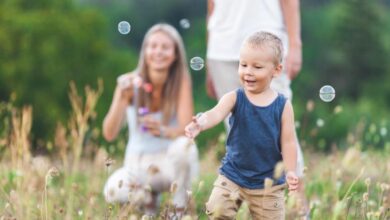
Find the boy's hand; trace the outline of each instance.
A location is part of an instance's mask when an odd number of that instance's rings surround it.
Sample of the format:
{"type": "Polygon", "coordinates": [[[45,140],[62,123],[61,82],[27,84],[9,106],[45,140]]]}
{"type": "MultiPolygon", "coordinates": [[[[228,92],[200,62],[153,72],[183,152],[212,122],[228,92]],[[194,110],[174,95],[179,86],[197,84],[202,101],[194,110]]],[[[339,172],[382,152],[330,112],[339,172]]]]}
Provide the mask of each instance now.
{"type": "Polygon", "coordinates": [[[290,171],[288,171],[286,175],[286,180],[288,185],[288,189],[290,193],[292,192],[296,192],[298,188],[299,179],[295,173],[296,172],[290,171]]]}
{"type": "Polygon", "coordinates": [[[201,127],[199,123],[198,122],[197,117],[194,116],[192,119],[192,122],[185,127],[185,134],[188,138],[192,139],[196,137],[200,132],[201,131],[201,127]]]}

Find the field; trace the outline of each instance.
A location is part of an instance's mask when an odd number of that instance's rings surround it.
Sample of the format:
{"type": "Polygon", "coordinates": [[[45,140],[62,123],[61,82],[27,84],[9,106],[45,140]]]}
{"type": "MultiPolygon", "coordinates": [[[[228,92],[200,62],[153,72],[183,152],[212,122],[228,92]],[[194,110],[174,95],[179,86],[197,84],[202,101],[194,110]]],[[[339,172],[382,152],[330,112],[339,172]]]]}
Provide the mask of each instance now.
{"type": "MultiPolygon", "coordinates": [[[[100,135],[99,128],[90,127],[89,119],[95,117],[93,111],[99,95],[98,91],[88,90],[85,105],[73,87],[70,94],[73,113],[66,127],[59,123],[53,134],[55,139],[46,143],[47,153],[42,156],[33,154],[29,138],[32,120],[30,106],[19,109],[8,103],[2,104],[1,108],[4,125],[0,138],[0,219],[106,219],[151,219],[142,215],[133,204],[106,204],[102,194],[102,189],[108,176],[122,164],[122,157],[117,156],[113,158],[96,140],[100,135]]],[[[327,153],[320,153],[309,150],[304,150],[306,167],[305,172],[305,192],[312,219],[390,219],[390,163],[388,150],[378,151],[370,150],[362,151],[363,147],[359,141],[348,142],[346,150],[335,149],[327,153]]],[[[185,219],[206,219],[204,208],[219,166],[217,157],[223,149],[224,135],[215,143],[207,147],[201,158],[201,174],[198,181],[194,183],[188,208],[185,219]]],[[[302,219],[301,213],[302,203],[292,196],[286,198],[287,219],[302,219]]],[[[167,192],[162,197],[159,219],[165,219],[166,213],[172,210],[170,199],[171,192],[167,192]]],[[[238,213],[238,219],[250,219],[245,203],[238,213]]]]}

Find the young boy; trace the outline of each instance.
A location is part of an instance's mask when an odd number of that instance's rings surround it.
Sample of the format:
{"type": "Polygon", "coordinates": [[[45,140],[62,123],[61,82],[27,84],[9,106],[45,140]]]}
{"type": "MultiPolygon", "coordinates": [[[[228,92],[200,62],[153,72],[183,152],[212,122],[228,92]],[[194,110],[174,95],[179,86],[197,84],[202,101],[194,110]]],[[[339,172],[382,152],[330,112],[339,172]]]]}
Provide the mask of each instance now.
{"type": "Polygon", "coordinates": [[[284,189],[287,183],[290,192],[296,191],[298,186],[298,178],[295,173],[297,156],[293,109],[291,103],[282,95],[277,93],[270,88],[271,81],[281,73],[283,48],[281,40],[274,35],[266,32],[257,32],[245,40],[241,48],[238,73],[243,88],[225,94],[214,108],[197,117],[185,128],[186,135],[190,138],[194,138],[202,131],[210,128],[219,123],[231,113],[229,124],[231,128],[228,137],[226,147],[226,154],[222,161],[218,176],[208,202],[206,204],[206,212],[211,219],[234,219],[242,202],[246,201],[253,219],[284,219],[284,189]],[[277,175],[277,164],[283,160],[285,175],[277,175]]]}

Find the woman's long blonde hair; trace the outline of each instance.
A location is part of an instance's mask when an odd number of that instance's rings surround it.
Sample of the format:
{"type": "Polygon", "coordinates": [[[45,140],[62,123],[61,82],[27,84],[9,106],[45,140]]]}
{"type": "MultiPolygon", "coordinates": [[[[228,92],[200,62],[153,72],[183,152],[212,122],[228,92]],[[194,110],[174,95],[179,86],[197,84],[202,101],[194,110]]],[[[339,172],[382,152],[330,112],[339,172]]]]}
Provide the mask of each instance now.
{"type": "MultiPolygon", "coordinates": [[[[170,67],[167,79],[163,86],[160,110],[162,110],[163,118],[163,124],[167,125],[175,114],[178,107],[179,92],[182,85],[183,78],[190,79],[189,74],[185,51],[182,39],[177,30],[171,25],[163,23],[159,23],[150,28],[145,35],[142,45],[138,64],[136,72],[144,81],[144,82],[151,83],[148,73],[148,68],[145,59],[145,50],[150,36],[157,32],[163,32],[173,40],[175,47],[175,52],[176,58],[170,67]]],[[[139,88],[136,100],[136,107],[146,107],[151,108],[152,97],[151,93],[148,93],[139,88]]]]}

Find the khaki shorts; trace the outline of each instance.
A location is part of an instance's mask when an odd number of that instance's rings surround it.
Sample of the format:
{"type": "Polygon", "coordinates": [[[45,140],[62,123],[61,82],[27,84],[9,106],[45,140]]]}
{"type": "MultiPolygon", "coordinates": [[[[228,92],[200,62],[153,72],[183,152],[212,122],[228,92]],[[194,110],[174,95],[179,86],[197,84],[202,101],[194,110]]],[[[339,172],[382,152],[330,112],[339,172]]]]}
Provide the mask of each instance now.
{"type": "Polygon", "coordinates": [[[279,185],[266,189],[247,189],[239,186],[224,176],[220,174],[214,183],[214,187],[207,203],[206,204],[206,213],[210,219],[234,219],[243,201],[247,202],[252,219],[257,220],[270,219],[275,220],[284,219],[285,217],[284,194],[285,184],[279,185]]]}

